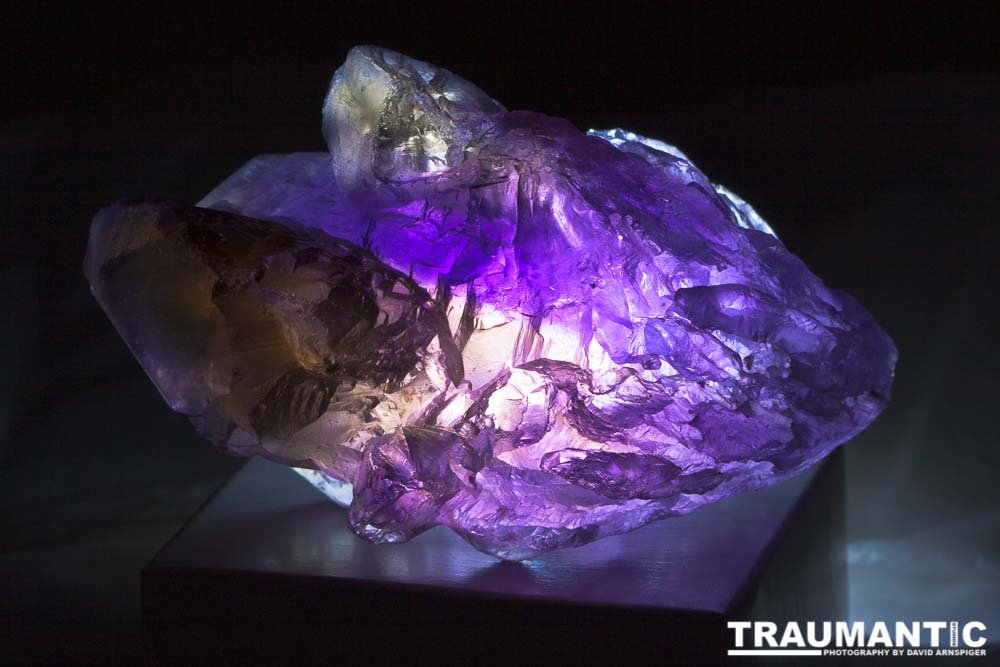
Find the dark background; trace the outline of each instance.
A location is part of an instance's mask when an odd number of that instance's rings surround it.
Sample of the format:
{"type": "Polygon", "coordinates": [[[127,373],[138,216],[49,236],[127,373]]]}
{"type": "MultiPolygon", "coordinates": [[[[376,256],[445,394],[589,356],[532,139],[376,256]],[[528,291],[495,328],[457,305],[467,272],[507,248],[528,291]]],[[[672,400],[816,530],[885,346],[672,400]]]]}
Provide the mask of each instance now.
{"type": "Polygon", "coordinates": [[[801,5],[672,4],[661,6],[470,3],[464,7],[372,2],[271,7],[157,6],[37,10],[31,5],[6,11],[2,130],[4,328],[0,356],[0,655],[80,661],[129,661],[138,655],[138,579],[141,568],[179,525],[238,464],[202,444],[183,418],[170,413],[92,299],[80,270],[89,221],[97,209],[118,199],[152,197],[193,203],[249,158],[260,153],[323,149],[319,111],[329,78],[353,43],[378,43],[453,70],[513,109],[530,109],[568,118],[580,128],[620,126],[679,145],[709,176],[752,202],[787,245],[830,285],[851,291],[889,331],[901,349],[892,405],[870,429],[847,445],[851,617],[857,620],[983,620],[1000,642],[1000,432],[997,395],[997,245],[1000,90],[995,42],[1000,23],[991,4],[801,5]]]}

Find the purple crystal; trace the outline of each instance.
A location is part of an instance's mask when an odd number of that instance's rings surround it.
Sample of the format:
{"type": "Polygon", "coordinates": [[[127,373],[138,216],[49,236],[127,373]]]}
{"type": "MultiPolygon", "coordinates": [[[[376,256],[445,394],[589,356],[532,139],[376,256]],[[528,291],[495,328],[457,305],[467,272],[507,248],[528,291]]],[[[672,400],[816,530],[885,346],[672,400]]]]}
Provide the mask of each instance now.
{"type": "Polygon", "coordinates": [[[354,532],[374,542],[403,541],[437,524],[446,524],[484,552],[519,560],[554,548],[577,546],[798,474],[868,425],[887,404],[896,355],[892,341],[850,296],[826,288],[779,240],[748,204],[706,178],[677,148],[620,130],[583,134],[566,121],[530,112],[509,112],[473,85],[444,70],[377,47],[357,47],[335,76],[324,107],[324,131],[332,154],[268,155],[252,160],[193,208],[148,204],[108,207],[94,220],[85,268],[96,296],[172,408],[190,416],[201,434],[233,454],[258,454],[294,466],[335,500],[349,498],[354,532]]]}

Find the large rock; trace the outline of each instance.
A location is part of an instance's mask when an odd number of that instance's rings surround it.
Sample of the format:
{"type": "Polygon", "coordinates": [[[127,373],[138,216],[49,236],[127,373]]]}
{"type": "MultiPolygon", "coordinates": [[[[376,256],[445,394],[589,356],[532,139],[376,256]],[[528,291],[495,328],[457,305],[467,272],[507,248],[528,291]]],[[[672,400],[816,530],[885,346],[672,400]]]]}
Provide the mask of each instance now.
{"type": "Polygon", "coordinates": [[[356,533],[372,541],[400,541],[439,523],[451,527],[478,548],[506,559],[523,559],[553,548],[580,545],[798,474],[868,425],[887,404],[897,354],[892,342],[854,298],[824,286],[780,241],[747,203],[709,180],[676,148],[620,130],[583,134],[566,121],[530,112],[509,112],[472,84],[442,69],[376,47],[357,47],[334,77],[324,108],[324,131],[333,154],[270,155],[252,160],[192,209],[150,204],[106,208],[95,220],[85,269],[98,299],[174,410],[190,415],[202,435],[240,455],[259,454],[300,468],[335,499],[353,490],[350,517],[356,533]]]}

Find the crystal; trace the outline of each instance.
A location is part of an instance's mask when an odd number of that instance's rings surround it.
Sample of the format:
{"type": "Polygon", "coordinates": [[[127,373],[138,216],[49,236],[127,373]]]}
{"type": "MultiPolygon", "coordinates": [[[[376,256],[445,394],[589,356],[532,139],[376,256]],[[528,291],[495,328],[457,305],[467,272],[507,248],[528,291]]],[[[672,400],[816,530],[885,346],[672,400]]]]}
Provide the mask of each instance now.
{"type": "Polygon", "coordinates": [[[582,133],[567,121],[505,107],[451,72],[377,47],[355,47],[335,75],[325,103],[323,128],[330,154],[262,155],[244,166],[193,208],[150,203],[111,206],[94,219],[85,266],[94,294],[171,407],[189,416],[200,434],[233,455],[261,455],[294,467],[337,502],[350,504],[349,519],[356,534],[374,542],[404,541],[435,525],[449,526],[477,548],[505,559],[526,559],[555,548],[577,546],[797,475],[867,426],[887,404],[897,353],[890,338],[851,296],[825,287],[783,244],[747,202],[710,180],[676,147],[619,129],[582,133]]]}

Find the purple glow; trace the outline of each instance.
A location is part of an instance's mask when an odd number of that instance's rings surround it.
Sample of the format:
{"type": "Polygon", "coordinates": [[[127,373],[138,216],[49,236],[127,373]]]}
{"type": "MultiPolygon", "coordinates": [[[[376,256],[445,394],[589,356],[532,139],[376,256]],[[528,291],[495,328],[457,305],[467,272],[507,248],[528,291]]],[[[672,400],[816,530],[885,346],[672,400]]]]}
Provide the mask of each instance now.
{"type": "Polygon", "coordinates": [[[106,208],[94,220],[85,268],[96,296],[172,407],[191,416],[200,433],[233,454],[257,454],[310,471],[308,478],[340,499],[353,489],[350,517],[356,534],[376,542],[403,541],[436,524],[446,524],[481,550],[510,560],[582,544],[797,475],[869,424],[887,403],[897,350],[867,312],[847,294],[827,289],[779,240],[748,204],[710,181],[676,148],[623,131],[581,133],[566,121],[528,112],[511,112],[454,74],[382,49],[359,46],[335,76],[323,111],[330,154],[267,155],[252,160],[198,204],[215,211],[150,204],[106,208]]]}

